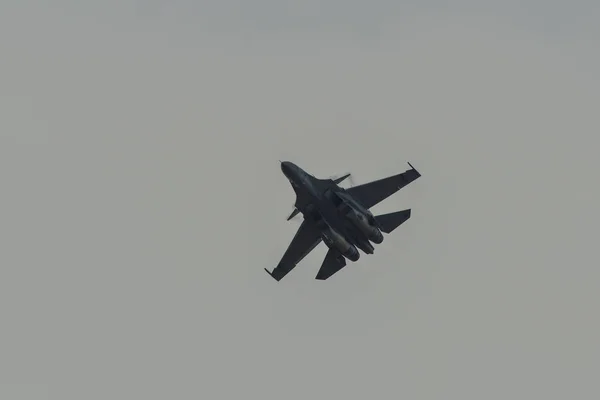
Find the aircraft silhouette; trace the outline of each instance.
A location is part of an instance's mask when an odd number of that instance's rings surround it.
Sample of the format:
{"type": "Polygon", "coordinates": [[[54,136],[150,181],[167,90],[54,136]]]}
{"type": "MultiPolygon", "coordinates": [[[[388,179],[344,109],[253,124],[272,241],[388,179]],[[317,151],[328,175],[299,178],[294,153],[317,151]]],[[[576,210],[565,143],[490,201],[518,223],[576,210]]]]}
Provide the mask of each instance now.
{"type": "Polygon", "coordinates": [[[366,254],[374,254],[374,244],[381,244],[384,239],[382,232],[388,234],[410,218],[411,209],[375,216],[368,210],[422,175],[409,163],[411,169],[399,174],[346,189],[338,185],[351,174],[334,179],[317,179],[290,161],[282,161],[281,170],[287,178],[296,194],[295,209],[287,219],[288,221],[297,215],[302,214],[304,219],[279,263],[272,272],[265,269],[275,280],[279,281],[285,276],[322,241],[327,245],[329,249],[315,279],[325,280],[346,266],[346,259],[355,262],[360,258],[359,249],[366,254]]]}

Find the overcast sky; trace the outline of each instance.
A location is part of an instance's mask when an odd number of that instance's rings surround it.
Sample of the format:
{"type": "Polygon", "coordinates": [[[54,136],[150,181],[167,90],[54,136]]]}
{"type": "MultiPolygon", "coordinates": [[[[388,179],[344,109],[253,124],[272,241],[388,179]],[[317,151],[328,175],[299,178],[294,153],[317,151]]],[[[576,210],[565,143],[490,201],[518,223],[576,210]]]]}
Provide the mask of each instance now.
{"type": "Polygon", "coordinates": [[[110,1],[100,2],[22,0],[0,4],[0,243],[0,399],[367,399],[597,399],[600,346],[598,249],[600,58],[599,5],[591,1],[510,1],[488,6],[476,1],[443,2],[353,1],[110,1]],[[293,191],[279,169],[279,160],[291,160],[320,178],[352,171],[356,185],[406,170],[410,161],[423,176],[372,210],[376,213],[412,208],[412,218],[368,255],[324,282],[314,279],[327,249],[322,244],[278,284],[262,270],[275,268],[300,223],[285,221],[294,201],[293,191]]]}

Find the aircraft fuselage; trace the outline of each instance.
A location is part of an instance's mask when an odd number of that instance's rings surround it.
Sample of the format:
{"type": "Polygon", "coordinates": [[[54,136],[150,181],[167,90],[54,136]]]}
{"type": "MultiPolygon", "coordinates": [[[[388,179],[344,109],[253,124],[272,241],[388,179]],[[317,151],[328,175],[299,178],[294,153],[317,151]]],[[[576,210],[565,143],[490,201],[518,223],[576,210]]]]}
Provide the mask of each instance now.
{"type": "Polygon", "coordinates": [[[360,255],[357,249],[361,250],[366,254],[373,254],[375,248],[371,243],[382,243],[383,236],[371,213],[357,202],[331,179],[319,179],[309,174],[293,163],[286,161],[281,163],[281,170],[292,186],[297,196],[295,207],[305,219],[314,222],[322,233],[323,240],[328,247],[338,249],[343,256],[352,261],[357,261],[360,255]]]}

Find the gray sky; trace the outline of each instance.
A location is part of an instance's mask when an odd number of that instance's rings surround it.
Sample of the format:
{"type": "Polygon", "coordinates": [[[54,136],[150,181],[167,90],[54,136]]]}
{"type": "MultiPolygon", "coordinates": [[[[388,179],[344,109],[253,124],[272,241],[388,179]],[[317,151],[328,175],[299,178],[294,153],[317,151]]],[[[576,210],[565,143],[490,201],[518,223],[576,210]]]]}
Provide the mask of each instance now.
{"type": "Polygon", "coordinates": [[[600,221],[597,159],[600,103],[598,6],[590,2],[511,2],[490,8],[464,1],[450,9],[431,3],[311,1],[300,3],[275,1],[239,2],[101,2],[96,6],[65,0],[46,5],[28,0],[0,5],[0,181],[2,185],[0,280],[0,399],[217,399],[396,398],[419,399],[596,399],[600,366],[597,231],[600,221]],[[374,209],[377,213],[412,208],[412,218],[369,255],[324,282],[313,280],[326,250],[321,246],[278,284],[262,270],[275,267],[299,224],[285,221],[295,196],[279,169],[278,159],[292,160],[319,177],[352,171],[358,184],[403,171],[411,161],[424,176],[374,209]]]}

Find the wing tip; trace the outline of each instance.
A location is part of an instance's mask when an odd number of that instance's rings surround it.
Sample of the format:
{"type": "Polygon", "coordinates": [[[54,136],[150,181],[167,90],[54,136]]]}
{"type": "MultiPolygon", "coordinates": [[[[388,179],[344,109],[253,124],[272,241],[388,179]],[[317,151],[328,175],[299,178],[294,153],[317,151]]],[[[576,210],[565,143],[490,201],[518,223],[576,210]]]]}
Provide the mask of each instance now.
{"type": "Polygon", "coordinates": [[[320,269],[315,277],[315,280],[324,281],[331,277],[332,274],[330,274],[327,272],[325,272],[321,269],[320,269]]]}
{"type": "Polygon", "coordinates": [[[408,164],[415,173],[419,176],[421,176],[420,172],[409,162],[407,162],[408,164]]]}
{"type": "Polygon", "coordinates": [[[267,268],[264,268],[264,269],[271,277],[277,281],[280,281],[280,279],[278,279],[271,273],[273,272],[268,271],[267,268]]]}

